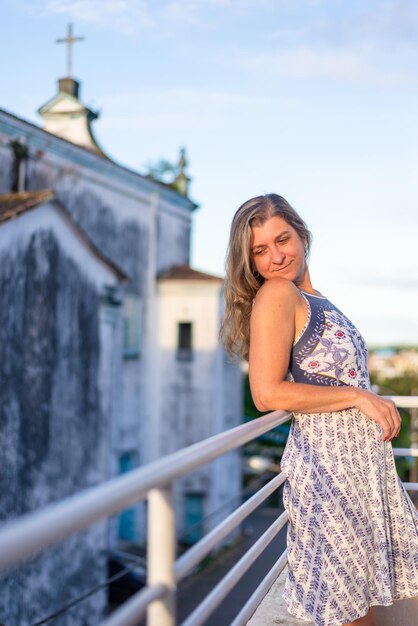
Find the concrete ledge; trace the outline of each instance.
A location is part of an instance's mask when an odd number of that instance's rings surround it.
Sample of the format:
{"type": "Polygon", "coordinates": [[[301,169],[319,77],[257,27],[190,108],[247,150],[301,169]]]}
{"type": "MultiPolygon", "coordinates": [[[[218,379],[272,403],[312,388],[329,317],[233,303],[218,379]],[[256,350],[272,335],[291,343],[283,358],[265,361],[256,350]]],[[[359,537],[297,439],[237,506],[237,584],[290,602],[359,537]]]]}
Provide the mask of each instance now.
{"type": "Polygon", "coordinates": [[[286,626],[313,626],[313,622],[298,619],[292,616],[287,610],[286,603],[282,597],[282,593],[287,575],[288,567],[286,566],[276,580],[250,620],[246,626],[275,626],[279,625],[286,626]]]}
{"type": "MultiPolygon", "coordinates": [[[[247,623],[247,626],[313,626],[313,622],[298,619],[289,614],[284,600],[282,598],[282,593],[287,573],[287,565],[274,583],[252,617],[247,623]]],[[[417,597],[408,599],[395,601],[393,605],[385,607],[383,606],[376,606],[376,621],[379,626],[418,626],[418,595],[417,597]]]]}

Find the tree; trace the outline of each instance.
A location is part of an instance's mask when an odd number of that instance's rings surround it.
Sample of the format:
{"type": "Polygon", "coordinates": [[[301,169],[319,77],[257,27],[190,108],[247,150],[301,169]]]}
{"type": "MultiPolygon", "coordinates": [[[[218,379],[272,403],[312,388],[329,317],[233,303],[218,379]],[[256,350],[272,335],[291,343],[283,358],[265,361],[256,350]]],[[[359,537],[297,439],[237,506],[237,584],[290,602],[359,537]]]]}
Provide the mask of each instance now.
{"type": "Polygon", "coordinates": [[[165,159],[161,159],[155,163],[147,163],[145,171],[145,175],[159,181],[167,184],[171,184],[178,173],[178,165],[174,164],[169,161],[165,159]]]}

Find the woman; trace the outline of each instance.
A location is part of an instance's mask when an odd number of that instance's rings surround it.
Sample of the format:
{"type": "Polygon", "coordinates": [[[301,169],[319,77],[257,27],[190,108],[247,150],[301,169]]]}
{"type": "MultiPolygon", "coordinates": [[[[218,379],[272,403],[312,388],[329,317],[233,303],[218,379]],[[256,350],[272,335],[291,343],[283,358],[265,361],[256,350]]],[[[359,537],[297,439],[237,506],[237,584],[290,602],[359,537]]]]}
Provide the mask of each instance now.
{"type": "Polygon", "coordinates": [[[320,626],[339,626],[348,624],[375,626],[373,605],[391,605],[394,600],[418,595],[418,513],[397,475],[390,441],[400,433],[401,418],[394,403],[371,392],[367,365],[367,349],[363,338],[351,322],[324,296],[313,288],[308,265],[311,235],[305,223],[284,198],[274,193],[250,199],[238,209],[232,221],[225,281],[225,313],[220,336],[229,354],[238,354],[249,361],[250,386],[255,405],[260,411],[283,410],[293,413],[289,437],[282,457],[281,468],[287,477],[283,490],[284,505],[289,517],[287,534],[288,570],[283,596],[292,615],[320,626]]]}

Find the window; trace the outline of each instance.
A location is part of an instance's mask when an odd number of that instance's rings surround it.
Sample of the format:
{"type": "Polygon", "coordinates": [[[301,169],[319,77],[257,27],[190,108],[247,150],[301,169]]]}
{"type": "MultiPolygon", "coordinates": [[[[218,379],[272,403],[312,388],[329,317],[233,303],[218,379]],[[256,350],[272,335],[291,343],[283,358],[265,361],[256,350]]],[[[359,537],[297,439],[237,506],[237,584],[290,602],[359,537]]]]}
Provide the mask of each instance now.
{"type": "Polygon", "coordinates": [[[27,188],[27,167],[28,151],[27,147],[23,141],[15,140],[10,143],[10,144],[14,153],[14,160],[12,172],[13,179],[12,180],[12,191],[17,192],[24,192],[27,188]]]}
{"type": "Polygon", "coordinates": [[[193,356],[192,333],[192,322],[179,322],[178,325],[177,355],[177,359],[183,361],[188,361],[192,360],[193,356]]]}
{"type": "Polygon", "coordinates": [[[139,357],[141,349],[141,335],[142,311],[141,300],[137,295],[131,294],[127,294],[124,299],[124,346],[123,353],[125,358],[135,358],[139,357]]]}

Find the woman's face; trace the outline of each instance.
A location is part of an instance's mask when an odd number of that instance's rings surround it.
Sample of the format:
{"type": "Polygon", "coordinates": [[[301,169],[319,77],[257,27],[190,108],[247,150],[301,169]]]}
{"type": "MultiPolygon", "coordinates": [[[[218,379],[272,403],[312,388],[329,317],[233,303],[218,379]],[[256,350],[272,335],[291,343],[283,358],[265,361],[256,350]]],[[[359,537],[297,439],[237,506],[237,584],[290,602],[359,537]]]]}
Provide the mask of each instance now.
{"type": "Polygon", "coordinates": [[[251,231],[251,258],[255,269],[266,280],[273,277],[282,276],[298,284],[302,283],[307,269],[307,264],[305,256],[305,244],[294,228],[287,223],[284,219],[278,216],[270,217],[262,226],[252,226],[251,231]]]}

